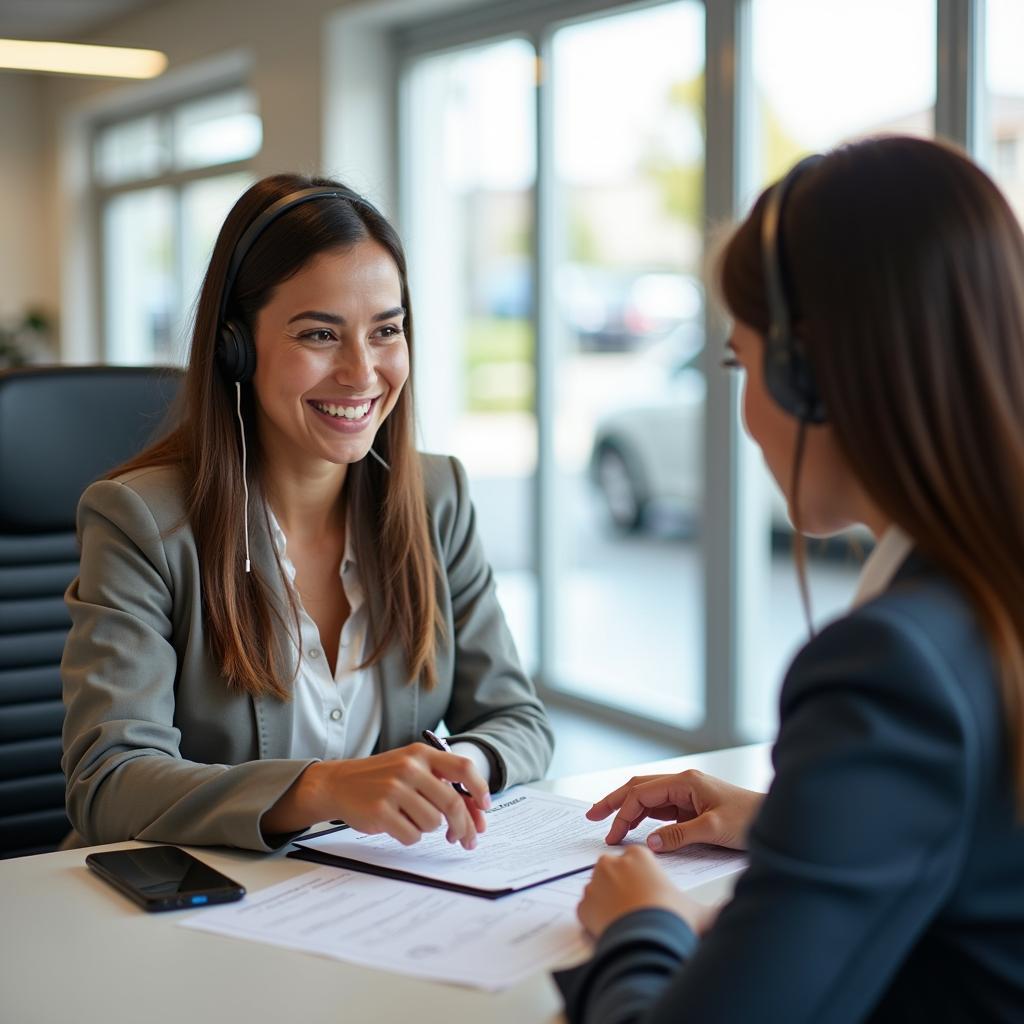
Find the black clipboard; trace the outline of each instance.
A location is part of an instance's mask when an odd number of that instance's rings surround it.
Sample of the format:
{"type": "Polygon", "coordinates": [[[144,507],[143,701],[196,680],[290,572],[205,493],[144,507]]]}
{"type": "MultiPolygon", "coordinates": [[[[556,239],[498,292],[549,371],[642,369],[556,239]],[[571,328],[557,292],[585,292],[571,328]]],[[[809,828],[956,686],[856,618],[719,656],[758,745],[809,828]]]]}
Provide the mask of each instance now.
{"type": "MultiPolygon", "coordinates": [[[[494,900],[590,870],[595,865],[589,865],[548,877],[523,886],[498,889],[481,888],[429,877],[415,873],[381,866],[337,855],[298,846],[287,853],[287,857],[350,870],[428,887],[494,900]]],[[[302,836],[295,843],[348,829],[349,825],[343,825],[302,836]]]]}

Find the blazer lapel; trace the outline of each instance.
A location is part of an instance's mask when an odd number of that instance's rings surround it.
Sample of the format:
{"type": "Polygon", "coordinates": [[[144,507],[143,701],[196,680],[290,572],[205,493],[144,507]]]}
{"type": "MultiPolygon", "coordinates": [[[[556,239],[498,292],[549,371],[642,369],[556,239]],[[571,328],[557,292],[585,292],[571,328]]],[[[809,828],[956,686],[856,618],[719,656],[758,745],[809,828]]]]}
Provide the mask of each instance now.
{"type": "Polygon", "coordinates": [[[377,751],[392,749],[412,742],[420,736],[417,728],[419,697],[419,680],[412,684],[408,682],[408,672],[404,653],[397,644],[392,644],[377,666],[377,675],[382,697],[382,720],[380,738],[377,745],[377,751]]]}
{"type": "MultiPolygon", "coordinates": [[[[419,736],[416,726],[418,716],[419,684],[409,685],[408,680],[408,668],[404,654],[397,642],[392,641],[376,666],[376,679],[381,692],[382,708],[381,730],[374,752],[377,753],[410,743],[419,736]]],[[[382,621],[381,594],[376,582],[380,577],[376,555],[377,541],[366,516],[350,516],[349,523],[354,532],[354,544],[367,605],[371,648],[381,638],[377,625],[382,621]]]]}
{"type": "MultiPolygon", "coordinates": [[[[291,757],[291,746],[293,726],[293,705],[291,700],[282,700],[272,697],[253,697],[259,759],[279,759],[291,757]]],[[[293,617],[285,587],[285,582],[279,570],[265,514],[253,516],[250,541],[252,565],[269,584],[272,592],[273,608],[291,633],[293,627],[293,617]]],[[[297,668],[297,652],[293,642],[288,641],[279,660],[279,666],[285,680],[292,680],[297,668]]]]}

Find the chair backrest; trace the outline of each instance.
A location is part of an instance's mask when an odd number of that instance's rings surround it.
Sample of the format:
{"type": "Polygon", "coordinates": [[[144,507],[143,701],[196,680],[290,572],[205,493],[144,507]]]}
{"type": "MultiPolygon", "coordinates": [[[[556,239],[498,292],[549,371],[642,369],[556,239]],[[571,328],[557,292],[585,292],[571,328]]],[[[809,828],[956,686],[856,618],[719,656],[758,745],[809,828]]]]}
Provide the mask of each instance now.
{"type": "Polygon", "coordinates": [[[28,368],[0,372],[0,858],[52,849],[70,829],[65,814],[64,778],[60,768],[63,709],[59,666],[69,623],[62,595],[78,571],[79,552],[75,532],[76,505],[85,486],[140,450],[166,427],[168,410],[178,390],[182,372],[175,369],[89,366],[28,368]]]}

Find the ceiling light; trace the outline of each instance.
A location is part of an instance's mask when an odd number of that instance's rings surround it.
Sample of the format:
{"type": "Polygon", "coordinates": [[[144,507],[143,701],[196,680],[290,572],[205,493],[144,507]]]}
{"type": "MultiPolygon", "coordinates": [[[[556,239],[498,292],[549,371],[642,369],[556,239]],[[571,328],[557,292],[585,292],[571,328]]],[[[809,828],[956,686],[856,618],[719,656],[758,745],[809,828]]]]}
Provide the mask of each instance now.
{"type": "Polygon", "coordinates": [[[151,78],[163,73],[168,63],[166,55],[158,51],[120,47],[89,45],[39,41],[0,39],[0,69],[8,69],[65,74],[126,78],[151,78]]]}

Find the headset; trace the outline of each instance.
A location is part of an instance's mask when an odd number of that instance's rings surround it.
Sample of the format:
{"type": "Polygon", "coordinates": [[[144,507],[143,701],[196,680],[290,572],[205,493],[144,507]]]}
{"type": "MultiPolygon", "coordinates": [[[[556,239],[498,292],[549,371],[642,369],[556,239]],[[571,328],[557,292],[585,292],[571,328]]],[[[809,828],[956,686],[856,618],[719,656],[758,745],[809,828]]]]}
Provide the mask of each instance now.
{"type": "Polygon", "coordinates": [[[331,186],[327,187],[312,187],[291,193],[274,202],[256,217],[242,235],[233,250],[221,295],[218,318],[218,337],[216,345],[217,362],[228,383],[245,384],[253,378],[256,362],[256,349],[248,328],[242,322],[228,318],[228,308],[239,270],[245,258],[257,240],[270,225],[286,212],[304,203],[323,198],[340,198],[369,209],[379,216],[376,210],[358,194],[344,187],[331,186]]]}
{"type": "Polygon", "coordinates": [[[778,406],[803,423],[820,424],[826,421],[826,414],[802,340],[793,332],[791,306],[786,293],[782,230],[784,203],[797,179],[823,159],[822,155],[811,155],[799,161],[768,193],[762,220],[761,243],[769,313],[769,327],[765,342],[764,379],[766,388],[778,406]]]}

